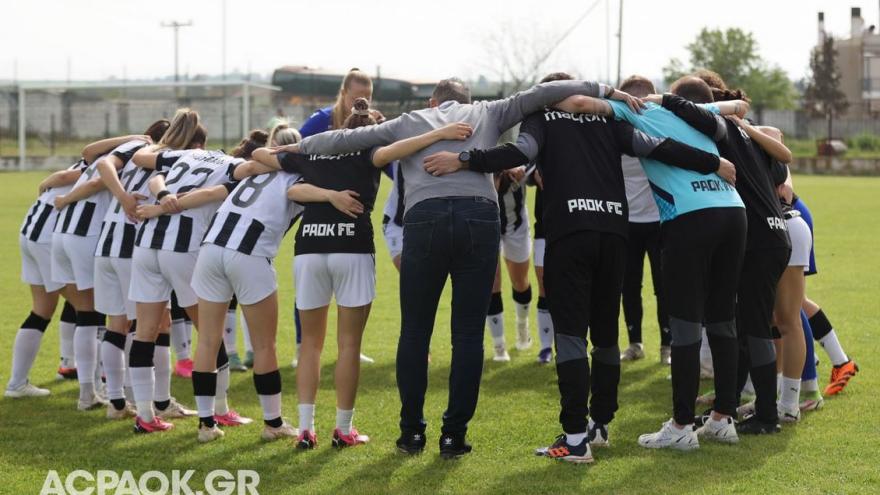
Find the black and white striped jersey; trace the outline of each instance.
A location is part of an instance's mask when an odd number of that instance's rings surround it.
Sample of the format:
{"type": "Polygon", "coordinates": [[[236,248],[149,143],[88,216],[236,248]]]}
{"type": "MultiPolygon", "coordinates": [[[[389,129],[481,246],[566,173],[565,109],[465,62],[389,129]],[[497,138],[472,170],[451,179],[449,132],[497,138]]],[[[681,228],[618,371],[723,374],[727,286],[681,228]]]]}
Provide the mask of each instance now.
{"type": "MultiPolygon", "coordinates": [[[[136,224],[128,219],[118,199],[114,196],[111,200],[104,218],[102,229],[96,249],[95,255],[100,257],[131,258],[137,229],[136,224]]],[[[148,183],[155,170],[138,167],[131,159],[137,151],[148,144],[144,141],[132,140],[112,150],[111,155],[119,158],[124,165],[119,171],[119,178],[125,191],[129,193],[136,193],[149,196],[148,183]]]]}
{"type": "MultiPolygon", "coordinates": [[[[68,205],[64,210],[59,213],[54,232],[59,233],[71,234],[84,237],[98,236],[101,232],[101,226],[112,196],[109,190],[104,189],[87,198],[68,205]]],[[[76,189],[91,179],[98,176],[97,165],[106,155],[102,155],[86,167],[72,189],[76,189]]]]}
{"type": "Polygon", "coordinates": [[[509,183],[501,187],[503,188],[498,191],[498,202],[500,219],[501,235],[510,234],[514,232],[524,225],[527,216],[526,207],[526,187],[518,183],[509,183]]]}
{"type": "MultiPolygon", "coordinates": [[[[21,235],[25,236],[29,240],[38,243],[50,243],[58,215],[54,207],[54,200],[56,196],[65,194],[73,188],[73,184],[70,185],[48,189],[41,194],[29,209],[20,230],[21,235]]],[[[67,170],[77,170],[85,168],[87,165],[83,160],[79,160],[78,162],[70,166],[67,170]]]]}
{"type": "Polygon", "coordinates": [[[240,182],[225,200],[215,214],[205,236],[204,242],[234,250],[249,255],[274,258],[285,234],[297,216],[302,213],[303,207],[287,199],[287,190],[299,180],[301,175],[280,171],[250,177],[240,182]]]}
{"type": "MultiPolygon", "coordinates": [[[[169,164],[173,163],[168,170],[166,178],[166,187],[171,193],[178,194],[200,188],[226,184],[233,181],[234,167],[245,160],[238,158],[234,158],[218,151],[192,150],[175,150],[160,152],[157,161],[157,167],[168,168],[169,164]]],[[[178,252],[188,252],[198,250],[205,232],[212,216],[221,203],[213,202],[175,215],[164,215],[144,221],[140,226],[136,238],[136,246],[146,248],[178,252]]]]}
{"type": "Polygon", "coordinates": [[[393,185],[385,204],[383,214],[384,216],[383,223],[392,222],[401,227],[403,226],[404,200],[404,180],[400,164],[397,160],[391,164],[392,172],[393,185]]]}

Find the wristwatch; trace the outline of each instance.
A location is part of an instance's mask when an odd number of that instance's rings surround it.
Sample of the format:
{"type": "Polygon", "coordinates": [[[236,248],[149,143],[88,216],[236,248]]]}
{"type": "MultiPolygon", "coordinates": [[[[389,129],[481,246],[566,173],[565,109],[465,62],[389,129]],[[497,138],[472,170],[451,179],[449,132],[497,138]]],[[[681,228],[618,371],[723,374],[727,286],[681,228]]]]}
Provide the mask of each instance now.
{"type": "Polygon", "coordinates": [[[458,156],[458,160],[463,163],[469,163],[471,157],[469,151],[461,151],[458,156]]]}

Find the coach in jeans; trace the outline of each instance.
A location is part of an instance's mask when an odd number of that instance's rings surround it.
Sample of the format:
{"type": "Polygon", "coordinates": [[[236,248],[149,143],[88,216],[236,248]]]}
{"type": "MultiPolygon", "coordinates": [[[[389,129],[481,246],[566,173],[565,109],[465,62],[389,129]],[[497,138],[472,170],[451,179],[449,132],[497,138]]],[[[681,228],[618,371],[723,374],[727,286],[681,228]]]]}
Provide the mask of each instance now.
{"type": "Polygon", "coordinates": [[[471,104],[469,88],[458,78],[442,80],[433,92],[429,108],[408,113],[380,125],[322,133],[308,138],[298,145],[298,152],[312,154],[337,154],[364,150],[421,134],[454,122],[466,122],[474,128],[474,134],[466,141],[441,141],[400,161],[406,185],[403,247],[400,274],[401,331],[397,356],[397,381],[402,404],[400,426],[403,433],[396,443],[400,451],[412,454],[421,452],[425,445],[423,408],[427,382],[428,354],[439,300],[448,276],[452,279],[451,339],[452,351],[448,406],[443,416],[440,452],[444,458],[458,457],[471,451],[465,439],[467,426],[476,408],[482,371],[484,319],[488,308],[498,255],[500,231],[496,191],[490,174],[467,171],[437,178],[424,171],[423,159],[439,150],[467,154],[465,150],[493,147],[502,133],[533,112],[575,94],[605,97],[625,101],[636,110],[639,103],[627,94],[594,82],[563,81],[541,84],[502,100],[471,104]]]}

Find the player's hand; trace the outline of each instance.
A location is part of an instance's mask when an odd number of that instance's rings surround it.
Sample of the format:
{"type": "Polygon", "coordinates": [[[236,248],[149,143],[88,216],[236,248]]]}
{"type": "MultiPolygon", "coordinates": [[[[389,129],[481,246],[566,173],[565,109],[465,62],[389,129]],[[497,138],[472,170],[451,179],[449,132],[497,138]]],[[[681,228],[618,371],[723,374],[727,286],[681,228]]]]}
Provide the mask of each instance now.
{"type": "Polygon", "coordinates": [[[66,199],[65,195],[59,195],[55,197],[54,202],[54,206],[57,211],[60,211],[64,209],[69,203],[66,199]]]}
{"type": "Polygon", "coordinates": [[[794,194],[793,189],[790,184],[786,183],[781,183],[777,188],[777,194],[779,198],[783,200],[786,204],[791,205],[793,202],[793,198],[794,194]]]}
{"type": "Polygon", "coordinates": [[[467,140],[473,133],[473,129],[469,124],[461,122],[456,123],[450,123],[438,129],[438,133],[441,139],[446,140],[467,140]]]}
{"type": "Polygon", "coordinates": [[[269,147],[270,153],[273,154],[278,154],[283,152],[296,153],[300,153],[299,143],[292,144],[280,146],[269,147]]]}
{"type": "Polygon", "coordinates": [[[149,219],[157,217],[166,214],[162,206],[155,204],[149,204],[147,205],[140,205],[136,207],[136,212],[137,216],[141,219],[149,219]]]}
{"type": "Polygon", "coordinates": [[[164,213],[170,214],[174,214],[179,213],[183,211],[179,204],[177,196],[174,194],[166,194],[159,202],[159,204],[162,208],[164,213]]]}
{"type": "Polygon", "coordinates": [[[660,105],[662,105],[662,95],[658,94],[651,94],[640,99],[644,103],[649,103],[647,102],[654,103],[660,105]]]}
{"type": "Polygon", "coordinates": [[[465,164],[459,161],[457,153],[449,152],[437,152],[425,158],[424,163],[424,170],[428,173],[434,176],[441,176],[456,172],[464,168],[465,164]]]}
{"type": "Polygon", "coordinates": [[[520,167],[516,167],[512,169],[507,170],[506,172],[511,182],[516,183],[520,183],[525,176],[526,167],[521,165],[520,167]]]}
{"type": "Polygon", "coordinates": [[[730,184],[735,186],[736,182],[736,168],[734,164],[723,157],[719,157],[720,162],[719,167],[716,173],[718,175],[730,184]]]}
{"type": "Polygon", "coordinates": [[[375,119],[378,124],[380,124],[387,120],[385,116],[378,110],[374,109],[370,109],[369,111],[371,116],[375,119]]]}
{"type": "Polygon", "coordinates": [[[355,218],[364,212],[364,205],[357,199],[360,195],[357,192],[349,190],[345,190],[343,191],[334,191],[330,193],[329,198],[330,203],[338,210],[343,213],[352,218],[355,218]]]}
{"type": "Polygon", "coordinates": [[[126,193],[120,201],[120,203],[127,217],[130,221],[137,222],[141,220],[137,213],[138,202],[147,199],[147,197],[138,193],[126,193]]]}
{"type": "Polygon", "coordinates": [[[542,190],[544,189],[543,178],[540,172],[536,167],[533,173],[533,178],[537,187],[538,187],[542,190]]]}
{"type": "Polygon", "coordinates": [[[633,96],[625,92],[615,89],[609,98],[609,99],[623,102],[627,104],[631,110],[637,113],[641,114],[641,109],[645,107],[645,105],[640,99],[633,96]]]}

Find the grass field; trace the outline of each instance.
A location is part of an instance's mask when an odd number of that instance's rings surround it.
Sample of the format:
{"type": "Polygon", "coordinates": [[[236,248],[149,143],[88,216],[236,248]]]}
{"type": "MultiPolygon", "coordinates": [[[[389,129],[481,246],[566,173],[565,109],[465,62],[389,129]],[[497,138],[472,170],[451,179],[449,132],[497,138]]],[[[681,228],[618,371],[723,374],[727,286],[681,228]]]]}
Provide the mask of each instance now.
{"type": "MultiPolygon", "coordinates": [[[[328,339],[317,409],[320,446],[317,451],[297,452],[287,443],[262,444],[259,424],[229,430],[224,440],[201,446],[195,441],[196,420],[181,421],[167,434],[133,435],[130,422],[108,422],[102,412],[76,412],[77,384],[52,380],[58,357],[58,334],[55,320],[47,332],[31,380],[52,390],[50,398],[18,401],[0,400],[0,494],[38,493],[50,468],[64,475],[74,470],[133,470],[136,475],[151,470],[196,469],[195,481],[213,469],[256,469],[261,475],[260,493],[525,493],[880,493],[878,399],[880,361],[877,324],[880,313],[880,262],[875,250],[880,243],[879,179],[820,177],[795,177],[797,187],[814,212],[820,276],[808,279],[808,293],[822,304],[840,334],[844,346],[860,363],[862,372],[842,395],[826,401],[826,407],[773,437],[747,438],[735,447],[704,443],[698,452],[644,451],[634,441],[639,434],[656,430],[671,414],[669,368],[658,364],[658,332],[648,315],[645,333],[648,359],[624,366],[621,384],[620,411],[611,429],[612,448],[594,452],[596,463],[590,466],[564,465],[533,457],[532,449],[551,440],[559,431],[554,369],[536,365],[533,351],[517,355],[507,364],[492,363],[487,352],[480,403],[469,433],[475,453],[457,461],[442,461],[437,454],[440,418],[446,402],[449,350],[449,294],[443,297],[435,334],[426,411],[429,437],[428,451],[416,458],[403,457],[394,450],[399,405],[394,375],[394,360],[399,322],[397,277],[381,239],[377,239],[378,297],[367,329],[364,351],[377,361],[363,368],[355,424],[374,439],[368,446],[337,452],[328,446],[335,416],[332,374],[335,357],[334,339],[328,339]]],[[[0,381],[7,382],[14,334],[30,308],[28,290],[19,280],[18,227],[42,174],[0,174],[0,294],[4,309],[0,314],[0,381]]],[[[285,415],[295,421],[295,371],[287,365],[293,354],[291,240],[286,240],[277,261],[283,310],[280,339],[285,415]]],[[[239,412],[255,418],[262,417],[249,373],[233,374],[229,401],[239,412]]],[[[190,381],[173,378],[173,394],[187,405],[194,406],[190,381]]],[[[826,357],[820,348],[820,385],[825,386],[830,368],[826,357]]],[[[650,298],[646,298],[646,315],[655,311],[650,298]]],[[[513,320],[508,315],[509,343],[512,339],[513,320]]],[[[505,303],[512,308],[506,283],[505,303]]],[[[383,199],[389,182],[383,181],[383,199]]]]}

